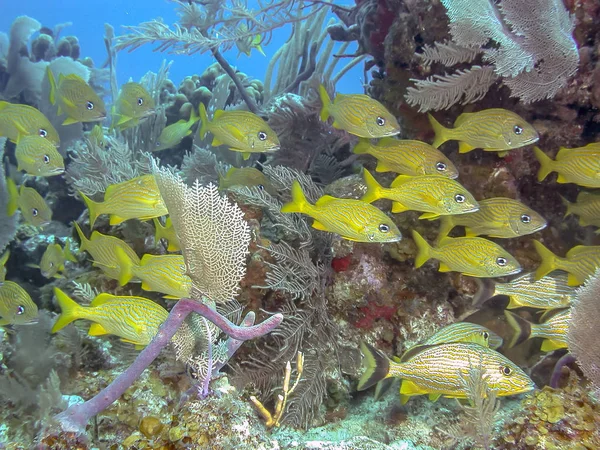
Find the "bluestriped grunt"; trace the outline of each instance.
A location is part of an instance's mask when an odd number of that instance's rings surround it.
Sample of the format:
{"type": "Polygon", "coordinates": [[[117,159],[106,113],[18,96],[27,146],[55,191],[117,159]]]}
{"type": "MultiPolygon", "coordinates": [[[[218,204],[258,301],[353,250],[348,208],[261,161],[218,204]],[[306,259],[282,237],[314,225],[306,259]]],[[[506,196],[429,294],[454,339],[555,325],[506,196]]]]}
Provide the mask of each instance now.
{"type": "Polygon", "coordinates": [[[540,163],[540,168],[538,172],[538,181],[542,181],[552,172],[558,172],[557,183],[574,183],[581,186],[590,187],[600,187],[600,143],[592,143],[583,147],[570,149],[561,147],[554,161],[549,157],[538,147],[534,147],[534,152],[536,157],[540,163]]]}
{"type": "Polygon", "coordinates": [[[514,333],[509,345],[511,347],[533,337],[539,337],[544,339],[541,346],[541,351],[546,352],[568,347],[567,339],[567,335],[571,314],[570,308],[556,310],[548,310],[540,319],[540,323],[536,324],[529,322],[513,312],[509,311],[505,311],[506,318],[514,333]]]}
{"type": "Polygon", "coordinates": [[[588,277],[594,274],[600,265],[600,246],[589,246],[579,245],[572,248],[568,251],[565,258],[558,257],[540,242],[534,239],[533,243],[535,248],[541,259],[541,262],[535,273],[536,280],[540,279],[549,273],[555,270],[562,270],[568,273],[568,286],[577,286],[584,283],[588,277]]]}
{"type": "Polygon", "coordinates": [[[593,226],[600,227],[600,194],[593,192],[580,192],[577,197],[576,202],[572,203],[562,197],[562,200],[566,207],[566,212],[564,217],[568,217],[570,215],[575,215],[579,216],[579,225],[583,227],[588,226],[593,226]]]}

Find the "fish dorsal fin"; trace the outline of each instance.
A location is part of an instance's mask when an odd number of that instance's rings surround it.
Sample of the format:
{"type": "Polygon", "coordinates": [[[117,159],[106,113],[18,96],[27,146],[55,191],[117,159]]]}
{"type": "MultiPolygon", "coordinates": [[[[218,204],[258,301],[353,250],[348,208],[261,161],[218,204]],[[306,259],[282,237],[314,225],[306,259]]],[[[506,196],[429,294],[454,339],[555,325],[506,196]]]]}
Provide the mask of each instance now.
{"type": "Polygon", "coordinates": [[[433,345],[427,344],[423,344],[421,345],[417,344],[409,349],[399,358],[399,362],[406,362],[413,358],[425,350],[426,350],[435,346],[433,345]]]}
{"type": "Polygon", "coordinates": [[[578,194],[577,198],[577,202],[583,202],[596,198],[600,200],[600,196],[596,193],[584,191],[583,191],[578,194]]]}
{"type": "Polygon", "coordinates": [[[140,266],[143,266],[148,264],[153,260],[156,258],[160,257],[159,256],[146,253],[146,254],[143,255],[140,262],[140,266]]]}
{"type": "Polygon", "coordinates": [[[115,297],[114,295],[106,293],[102,293],[97,296],[94,299],[90,304],[91,307],[95,307],[100,306],[114,299],[115,297]]]}
{"type": "Polygon", "coordinates": [[[325,195],[320,198],[319,198],[315,204],[315,206],[324,206],[335,200],[337,200],[337,198],[327,195],[325,195]]]}
{"type": "Polygon", "coordinates": [[[555,160],[559,160],[563,158],[568,157],[569,153],[572,152],[573,149],[562,147],[560,147],[558,152],[555,158],[555,160]]]}
{"type": "Polygon", "coordinates": [[[221,109],[217,109],[214,113],[213,116],[213,122],[216,119],[220,118],[224,113],[225,111],[221,109]]]}
{"type": "Polygon", "coordinates": [[[579,245],[572,248],[567,252],[566,257],[567,258],[568,258],[579,255],[588,251],[589,251],[590,246],[579,245]]]}
{"type": "Polygon", "coordinates": [[[64,80],[81,81],[85,82],[82,78],[77,75],[73,73],[65,75],[63,75],[62,72],[59,76],[59,81],[64,80]]]}
{"type": "Polygon", "coordinates": [[[398,175],[391,184],[390,188],[395,188],[411,180],[413,177],[406,175],[398,175]]]}
{"type": "Polygon", "coordinates": [[[545,311],[539,318],[539,323],[544,323],[551,319],[557,315],[565,311],[568,308],[563,308],[559,309],[554,309],[545,311]]]}
{"type": "Polygon", "coordinates": [[[456,128],[460,126],[465,123],[468,119],[472,117],[475,113],[462,113],[462,114],[458,116],[454,123],[454,128],[456,128]]]}
{"type": "Polygon", "coordinates": [[[88,335],[93,336],[97,336],[101,335],[110,334],[109,333],[103,326],[98,323],[92,323],[89,329],[88,334],[88,335]]]}

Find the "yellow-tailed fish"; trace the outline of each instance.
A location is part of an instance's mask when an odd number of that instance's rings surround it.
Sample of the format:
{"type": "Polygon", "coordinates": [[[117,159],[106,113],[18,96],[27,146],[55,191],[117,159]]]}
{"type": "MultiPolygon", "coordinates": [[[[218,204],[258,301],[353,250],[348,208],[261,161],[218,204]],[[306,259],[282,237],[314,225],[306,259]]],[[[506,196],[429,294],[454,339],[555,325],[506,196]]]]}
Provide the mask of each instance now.
{"type": "Polygon", "coordinates": [[[483,235],[498,238],[512,238],[531,234],[541,230],[548,224],[542,216],[519,201],[508,198],[497,197],[479,201],[479,210],[470,214],[447,216],[440,217],[440,229],[439,234],[440,238],[445,236],[456,226],[464,226],[467,237],[483,235]]]}
{"type": "Polygon", "coordinates": [[[37,227],[43,227],[51,222],[52,218],[52,211],[43,198],[34,188],[28,187],[21,185],[18,194],[17,204],[26,222],[37,227]]]}
{"type": "Polygon", "coordinates": [[[159,218],[152,218],[155,226],[155,242],[158,243],[161,239],[165,239],[168,243],[167,251],[172,252],[180,251],[181,247],[179,241],[179,239],[173,226],[170,217],[167,217],[165,221],[165,225],[162,225],[158,219],[159,218]]]}
{"type": "Polygon", "coordinates": [[[453,179],[458,178],[458,171],[452,162],[436,148],[423,142],[412,140],[402,140],[386,137],[378,141],[375,146],[369,139],[361,138],[352,151],[356,154],[369,154],[378,160],[376,172],[394,172],[410,176],[427,175],[441,175],[453,179]]]}
{"type": "Polygon", "coordinates": [[[363,390],[384,379],[393,377],[402,379],[400,393],[403,404],[414,395],[429,395],[430,400],[436,400],[441,396],[452,398],[467,398],[469,394],[466,381],[470,378],[470,370],[475,369],[481,370],[489,388],[495,391],[497,396],[516,395],[530,391],[536,387],[531,379],[514,363],[495,350],[473,343],[453,343],[419,346],[406,362],[393,361],[372,346],[363,342],[361,348],[365,370],[358,383],[358,390],[363,390]]]}
{"type": "Polygon", "coordinates": [[[232,167],[228,171],[224,177],[220,177],[219,182],[219,188],[226,190],[233,186],[243,186],[250,187],[257,186],[259,189],[264,190],[271,195],[275,195],[276,191],[267,176],[262,172],[255,168],[251,167],[238,168],[232,167]]]}
{"type": "Polygon", "coordinates": [[[201,138],[204,138],[208,132],[213,134],[212,146],[227,145],[231,151],[241,152],[246,161],[252,153],[270,153],[279,150],[280,144],[278,137],[268,124],[259,116],[248,111],[227,111],[219,110],[215,111],[212,121],[209,121],[204,104],[200,103],[199,109],[202,123],[199,133],[201,138]]]}
{"type": "Polygon", "coordinates": [[[55,333],[74,321],[80,319],[85,319],[93,322],[89,329],[88,334],[94,336],[110,334],[119,336],[122,341],[134,344],[138,347],[142,347],[148,344],[156,334],[159,328],[168,316],[168,312],[154,301],[142,297],[126,296],[116,296],[105,293],[100,294],[94,298],[89,307],[79,305],[59,288],[53,288],[61,313],[51,331],[55,333]]]}
{"type": "Polygon", "coordinates": [[[429,219],[436,218],[441,215],[460,214],[465,214],[477,211],[479,207],[478,203],[466,189],[456,181],[446,177],[437,175],[430,175],[413,177],[405,175],[400,175],[395,179],[390,188],[385,188],[379,184],[375,178],[365,168],[364,177],[367,190],[361,200],[365,202],[370,203],[383,198],[393,200],[391,212],[396,213],[412,210],[424,212],[419,219],[429,219]]]}
{"type": "Polygon", "coordinates": [[[143,290],[157,292],[165,294],[169,298],[178,298],[189,297],[192,285],[191,278],[185,273],[187,272],[184,260],[182,255],[155,255],[145,254],[142,258],[140,263],[138,264],[131,260],[121,248],[116,248],[116,254],[121,270],[119,281],[121,286],[125,285],[134,277],[139,279],[143,282],[141,286],[143,290]]]}
{"type": "Polygon", "coordinates": [[[568,286],[577,286],[583,284],[589,276],[593,275],[600,266],[600,246],[585,246],[581,245],[571,248],[567,253],[565,258],[559,257],[552,252],[540,242],[535,239],[534,246],[541,259],[541,262],[535,273],[536,281],[555,270],[562,270],[568,273],[568,286]]]}
{"type": "Polygon", "coordinates": [[[321,121],[327,121],[329,117],[334,117],[333,127],[344,130],[351,134],[365,138],[379,138],[396,135],[400,133],[400,127],[395,117],[378,101],[364,94],[337,94],[332,102],[324,86],[320,84],[319,93],[322,104],[320,115],[321,121]]]}
{"type": "Polygon", "coordinates": [[[110,278],[118,280],[120,275],[121,270],[116,255],[116,248],[122,248],[129,258],[139,265],[140,260],[136,253],[123,241],[113,236],[105,235],[95,231],[91,234],[91,238],[88,240],[77,223],[73,223],[81,240],[80,247],[80,251],[87,251],[92,257],[94,266],[99,268],[110,278]]]}
{"type": "Polygon", "coordinates": [[[15,151],[15,155],[18,165],[17,170],[23,170],[29,174],[36,176],[54,176],[64,173],[64,160],[52,142],[45,138],[35,135],[23,136],[19,134],[15,151]]]}
{"type": "Polygon", "coordinates": [[[159,137],[155,143],[155,147],[151,151],[159,151],[177,146],[186,136],[192,135],[191,127],[199,120],[199,116],[196,113],[194,108],[192,107],[189,120],[181,120],[164,128],[159,137]]]}
{"type": "Polygon", "coordinates": [[[0,258],[0,281],[4,281],[6,277],[7,270],[6,268],[6,264],[10,255],[10,251],[6,250],[2,256],[0,258]]]}
{"type": "Polygon", "coordinates": [[[106,142],[104,134],[104,130],[102,126],[97,123],[88,134],[87,138],[93,146],[103,148],[106,146],[106,142]]]}
{"type": "Polygon", "coordinates": [[[534,147],[534,152],[536,157],[540,163],[540,168],[538,172],[538,181],[542,181],[552,172],[558,172],[557,183],[574,183],[581,186],[590,187],[600,187],[600,143],[592,143],[583,147],[570,149],[561,147],[554,161],[549,157],[538,147],[534,147]]]}
{"type": "MultiPolygon", "coordinates": [[[[243,53],[250,57],[252,48],[253,48],[260,52],[264,56],[266,56],[261,46],[262,39],[260,35],[243,37],[235,41],[235,42],[239,52],[238,57],[243,53]]],[[[247,34],[248,30],[247,25],[243,23],[238,26],[239,33],[247,34]]]]}
{"type": "Polygon", "coordinates": [[[521,267],[518,261],[498,244],[483,238],[474,237],[452,238],[446,237],[441,240],[436,248],[431,247],[419,233],[413,230],[412,235],[418,250],[415,260],[415,267],[419,268],[432,257],[440,261],[439,272],[448,272],[453,271],[462,273],[469,276],[483,278],[500,277],[515,274],[521,271],[521,267]]]}
{"type": "Polygon", "coordinates": [[[78,262],[71,252],[70,247],[70,241],[67,239],[64,249],[57,243],[48,245],[41,259],[39,266],[42,275],[46,278],[60,278],[65,267],[65,261],[78,262]]]}
{"type": "Polygon", "coordinates": [[[21,286],[11,281],[3,281],[0,285],[0,325],[19,325],[32,323],[36,321],[38,314],[38,308],[29,295],[21,286]]]}
{"type": "Polygon", "coordinates": [[[313,205],[308,202],[298,181],[294,181],[292,188],[292,201],[283,205],[281,209],[282,213],[302,213],[314,218],[312,227],[319,230],[336,233],[345,239],[360,242],[393,242],[400,241],[402,236],[394,222],[384,213],[375,207],[359,200],[349,199],[341,199],[325,195],[313,205]]]}
{"type": "MultiPolygon", "coordinates": [[[[577,197],[577,201],[572,203],[561,197],[566,207],[566,212],[564,217],[568,217],[570,215],[575,215],[579,216],[579,225],[583,227],[588,226],[593,226],[600,227],[600,194],[593,192],[580,192],[577,197]]],[[[598,229],[595,233],[599,233],[598,229]]]]}
{"type": "Polygon", "coordinates": [[[79,194],[85,202],[89,210],[89,215],[90,227],[94,227],[93,226],[97,217],[102,214],[110,214],[110,225],[115,225],[129,219],[136,218],[142,220],[150,219],[168,214],[166,207],[163,201],[153,174],[148,174],[120,183],[111,185],[106,189],[103,202],[95,202],[80,192],[79,194]]]}
{"type": "Polygon", "coordinates": [[[510,150],[532,144],[538,141],[539,137],[537,131],[521,117],[515,113],[504,109],[495,108],[483,110],[475,113],[463,113],[456,120],[453,128],[444,128],[430,113],[428,116],[435,133],[435,138],[432,145],[437,148],[446,141],[455,140],[459,141],[459,153],[465,153],[480,148],[486,151],[500,152],[501,156],[510,150]]]}
{"type": "Polygon", "coordinates": [[[473,300],[473,304],[478,306],[484,303],[488,299],[498,295],[508,296],[510,301],[506,308],[511,309],[525,307],[548,310],[568,307],[575,294],[576,288],[568,285],[568,278],[567,273],[560,271],[555,271],[536,281],[534,272],[524,274],[507,283],[499,283],[492,280],[478,280],[479,288],[473,300]]]}
{"type": "Polygon", "coordinates": [[[504,311],[507,320],[514,332],[513,336],[509,344],[510,348],[530,338],[539,337],[544,339],[541,346],[541,351],[546,352],[568,347],[567,340],[567,335],[571,314],[570,308],[556,310],[547,310],[540,318],[540,323],[536,324],[530,322],[510,311],[504,311]]]}
{"type": "Polygon", "coordinates": [[[62,115],[63,113],[67,116],[61,125],[67,125],[80,122],[87,122],[102,121],[107,115],[106,109],[103,101],[89,85],[82,78],[75,74],[65,75],[61,73],[56,81],[53,73],[49,65],[47,68],[47,74],[50,86],[49,99],[52,105],[58,105],[57,114],[62,115]]]}
{"type": "Polygon", "coordinates": [[[155,113],[155,104],[153,99],[146,89],[140,84],[135,82],[128,82],[122,86],[116,101],[112,108],[112,127],[122,131],[137,125],[142,121],[155,113]]]}
{"type": "Polygon", "coordinates": [[[24,136],[36,135],[44,138],[50,141],[57,148],[60,144],[60,139],[58,133],[46,117],[37,109],[27,105],[19,104],[12,104],[5,101],[0,101],[0,136],[5,136],[11,141],[16,143],[19,135],[24,136]]]}

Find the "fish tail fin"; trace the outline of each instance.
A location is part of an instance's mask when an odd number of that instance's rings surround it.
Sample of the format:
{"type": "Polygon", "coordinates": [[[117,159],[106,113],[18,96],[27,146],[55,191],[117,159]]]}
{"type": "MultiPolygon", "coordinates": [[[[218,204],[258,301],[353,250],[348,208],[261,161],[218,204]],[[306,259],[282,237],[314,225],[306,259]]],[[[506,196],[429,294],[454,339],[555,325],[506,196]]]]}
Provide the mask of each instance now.
{"type": "Polygon", "coordinates": [[[298,181],[294,181],[291,188],[292,200],[281,207],[281,212],[286,213],[301,213],[306,212],[310,205],[306,197],[303,192],[300,184],[298,181]]]}
{"type": "Polygon", "coordinates": [[[209,123],[209,121],[205,105],[201,102],[200,101],[199,110],[199,115],[201,123],[200,129],[199,130],[199,134],[201,139],[204,139],[208,131],[209,123]]]}
{"type": "Polygon", "coordinates": [[[360,347],[363,356],[362,363],[364,371],[358,383],[357,390],[364,390],[374,385],[384,379],[389,377],[390,361],[388,357],[372,346],[362,341],[360,347]]]}
{"type": "Polygon", "coordinates": [[[56,81],[54,77],[53,73],[50,67],[50,65],[48,65],[46,71],[50,87],[49,96],[49,100],[52,105],[56,105],[56,81]]]}
{"type": "Polygon", "coordinates": [[[115,248],[115,253],[120,270],[119,278],[118,280],[120,286],[123,286],[129,282],[133,276],[132,267],[133,269],[133,263],[123,249],[119,247],[115,248]]]}
{"type": "Polygon", "coordinates": [[[432,144],[433,147],[437,148],[451,138],[447,135],[449,134],[449,130],[442,125],[430,114],[428,114],[429,121],[432,127],[435,134],[434,142],[432,144]]]}
{"type": "Polygon", "coordinates": [[[415,243],[417,247],[417,254],[415,258],[415,268],[419,268],[428,261],[431,257],[431,247],[428,243],[416,230],[412,230],[412,236],[415,243]]]}
{"type": "Polygon", "coordinates": [[[66,260],[73,262],[78,262],[78,261],[71,251],[71,240],[67,239],[63,250],[63,254],[66,260]]]}
{"type": "Polygon", "coordinates": [[[14,215],[18,208],[18,204],[19,192],[15,182],[12,178],[8,177],[7,176],[6,180],[8,195],[7,210],[6,212],[8,216],[14,215]]]}
{"type": "Polygon", "coordinates": [[[153,222],[155,227],[155,242],[157,243],[162,239],[166,239],[165,234],[165,228],[160,222],[157,218],[153,218],[153,222]]]}
{"type": "Polygon", "coordinates": [[[365,183],[367,188],[366,192],[360,200],[367,203],[371,203],[381,198],[381,193],[382,187],[372,175],[368,170],[364,169],[364,173],[363,174],[365,183]]]}
{"type": "Polygon", "coordinates": [[[533,150],[537,160],[540,164],[540,168],[538,172],[538,181],[543,181],[550,173],[554,171],[553,165],[554,161],[548,156],[538,147],[534,146],[533,150]]]}
{"type": "Polygon", "coordinates": [[[539,266],[536,270],[535,275],[536,280],[540,279],[549,273],[559,268],[557,263],[559,258],[551,251],[540,242],[534,239],[533,243],[536,250],[541,259],[541,262],[539,266]]]}
{"type": "Polygon", "coordinates": [[[360,137],[358,142],[353,149],[353,153],[358,154],[367,154],[371,146],[370,139],[360,137]]]}
{"type": "Polygon", "coordinates": [[[320,117],[321,121],[326,121],[329,117],[329,107],[331,103],[331,99],[322,83],[319,87],[319,94],[321,101],[323,105],[320,113],[320,117]]]}
{"type": "Polygon", "coordinates": [[[54,292],[56,299],[61,310],[61,313],[51,330],[51,334],[57,332],[75,320],[81,318],[81,312],[83,308],[73,300],[65,293],[60,289],[55,287],[54,292]]]}
{"type": "Polygon", "coordinates": [[[564,216],[565,218],[573,214],[573,209],[574,203],[568,201],[567,199],[562,196],[560,196],[561,200],[563,204],[566,208],[566,211],[564,216]]]}
{"type": "Polygon", "coordinates": [[[532,330],[531,323],[518,315],[510,311],[505,310],[504,313],[508,323],[514,332],[508,344],[508,348],[511,348],[520,343],[523,342],[531,337],[532,330]]]}
{"type": "Polygon", "coordinates": [[[473,278],[477,285],[477,290],[473,298],[472,306],[476,308],[480,308],[488,299],[492,298],[495,294],[495,282],[491,279],[487,279],[473,278]]]}
{"type": "Polygon", "coordinates": [[[100,203],[94,201],[81,192],[77,192],[81,196],[89,210],[89,216],[90,228],[93,228],[95,221],[99,214],[98,208],[99,210],[100,203]]]}

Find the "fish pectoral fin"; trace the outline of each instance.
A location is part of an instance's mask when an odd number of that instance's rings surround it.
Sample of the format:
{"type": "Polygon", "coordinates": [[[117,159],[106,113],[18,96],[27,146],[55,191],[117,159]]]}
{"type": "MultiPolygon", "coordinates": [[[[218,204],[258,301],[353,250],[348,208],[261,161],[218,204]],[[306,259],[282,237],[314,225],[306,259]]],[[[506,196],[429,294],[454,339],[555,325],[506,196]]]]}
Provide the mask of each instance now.
{"type": "Polygon", "coordinates": [[[427,213],[423,213],[420,217],[419,215],[419,219],[425,219],[432,220],[436,219],[440,217],[440,214],[436,213],[429,212],[427,213]]]}
{"type": "Polygon", "coordinates": [[[449,272],[453,271],[449,266],[442,262],[441,261],[439,267],[438,271],[441,272],[449,272]]]}
{"type": "Polygon", "coordinates": [[[466,153],[471,151],[475,149],[475,147],[465,142],[461,141],[459,143],[459,153],[466,153]]]}
{"type": "Polygon", "coordinates": [[[68,125],[78,123],[79,121],[70,117],[68,117],[63,121],[62,125],[68,125]]]}
{"type": "Polygon", "coordinates": [[[429,400],[433,402],[436,402],[441,396],[441,394],[439,393],[430,393],[429,396],[429,400]]]}
{"type": "Polygon", "coordinates": [[[548,352],[563,348],[566,348],[567,346],[566,344],[552,339],[547,339],[545,340],[544,340],[541,346],[541,351],[544,352],[548,352]]]}
{"type": "Polygon", "coordinates": [[[92,323],[89,329],[88,334],[88,335],[92,336],[96,336],[109,334],[109,332],[101,325],[97,323],[92,323]]]}
{"type": "Polygon", "coordinates": [[[329,231],[326,227],[325,225],[324,225],[320,222],[316,220],[314,220],[312,224],[312,227],[318,230],[325,231],[329,231]]]}
{"type": "Polygon", "coordinates": [[[409,209],[401,203],[399,202],[393,202],[392,205],[391,212],[394,213],[398,213],[408,211],[409,209]]]}

